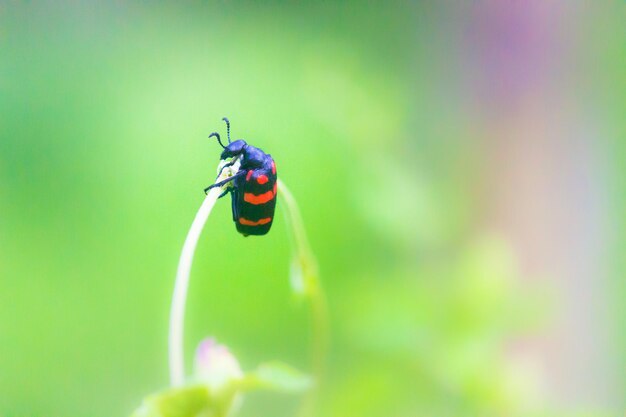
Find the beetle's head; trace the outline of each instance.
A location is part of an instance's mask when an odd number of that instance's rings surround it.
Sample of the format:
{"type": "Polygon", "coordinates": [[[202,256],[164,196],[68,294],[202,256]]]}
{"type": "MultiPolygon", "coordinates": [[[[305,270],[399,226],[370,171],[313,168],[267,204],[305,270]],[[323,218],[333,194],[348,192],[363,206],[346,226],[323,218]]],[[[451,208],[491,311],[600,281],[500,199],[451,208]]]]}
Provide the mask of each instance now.
{"type": "Polygon", "coordinates": [[[243,140],[240,139],[230,143],[226,146],[225,146],[223,151],[221,155],[221,159],[225,159],[238,156],[244,151],[248,144],[243,140]]]}
{"type": "Polygon", "coordinates": [[[223,119],[227,126],[228,145],[224,146],[218,133],[214,132],[209,135],[209,138],[216,137],[218,142],[224,149],[221,155],[222,160],[239,156],[242,154],[248,145],[244,140],[237,140],[231,143],[230,136],[230,122],[225,116],[223,119]]]}

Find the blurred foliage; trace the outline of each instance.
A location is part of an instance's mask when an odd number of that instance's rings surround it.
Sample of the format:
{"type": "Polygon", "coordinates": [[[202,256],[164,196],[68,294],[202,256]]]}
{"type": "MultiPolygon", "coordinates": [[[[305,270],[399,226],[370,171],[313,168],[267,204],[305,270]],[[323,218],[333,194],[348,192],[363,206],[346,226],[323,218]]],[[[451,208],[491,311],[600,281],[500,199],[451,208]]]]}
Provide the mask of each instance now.
{"type": "Polygon", "coordinates": [[[310,388],[311,382],[310,378],[287,365],[277,362],[262,364],[254,371],[240,378],[232,378],[225,380],[221,386],[217,389],[201,381],[179,387],[169,388],[159,393],[148,396],[140,407],[133,413],[131,417],[223,417],[234,415],[240,407],[242,393],[258,390],[271,390],[286,393],[298,393],[310,388]]]}
{"type": "MultiPolygon", "coordinates": [[[[0,8],[0,416],[89,415],[93,417],[130,414],[145,395],[167,385],[167,315],[179,251],[194,214],[214,174],[220,148],[206,136],[221,127],[221,116],[230,116],[233,134],[271,153],[300,206],[330,305],[333,343],[319,409],[323,416],[501,416],[560,415],[546,406],[540,372],[510,354],[513,346],[549,312],[549,289],[523,287],[514,255],[504,239],[476,227],[484,201],[477,198],[483,158],[456,95],[460,82],[453,77],[458,50],[453,38],[462,37],[457,22],[465,7],[363,3],[271,4],[211,2],[186,4],[4,2],[0,8]]],[[[290,248],[284,221],[275,222],[271,234],[261,239],[240,237],[231,222],[230,202],[220,201],[201,238],[192,273],[186,335],[187,351],[208,333],[228,342],[245,369],[273,357],[306,369],[311,323],[305,309],[293,299],[288,285],[290,248]]],[[[615,151],[616,216],[620,218],[616,299],[624,297],[624,150],[624,140],[612,145],[615,151]]],[[[299,398],[253,393],[246,396],[240,415],[292,416],[299,398]]],[[[597,65],[608,65],[623,54],[624,36],[614,41],[595,28],[619,28],[619,21],[599,22],[589,19],[590,45],[605,44],[597,65]]],[[[626,79],[623,64],[611,73],[618,89],[626,79]]],[[[567,415],[610,415],[604,410],[588,412],[571,407],[567,415]]],[[[620,96],[614,105],[616,119],[623,115],[626,104],[620,96]]],[[[616,329],[624,341],[624,307],[616,329]]]]}

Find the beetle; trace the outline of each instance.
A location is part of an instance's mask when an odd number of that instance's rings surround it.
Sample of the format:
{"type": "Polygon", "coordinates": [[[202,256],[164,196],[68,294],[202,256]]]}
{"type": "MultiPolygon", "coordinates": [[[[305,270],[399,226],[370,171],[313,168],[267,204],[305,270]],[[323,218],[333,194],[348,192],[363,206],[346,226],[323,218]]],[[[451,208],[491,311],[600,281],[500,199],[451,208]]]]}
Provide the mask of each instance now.
{"type": "Polygon", "coordinates": [[[227,129],[228,145],[224,146],[221,141],[220,136],[217,132],[210,133],[209,138],[216,137],[218,142],[223,149],[220,158],[223,161],[233,158],[230,162],[223,165],[219,173],[218,178],[226,167],[234,166],[236,160],[240,162],[239,169],[233,176],[204,188],[205,193],[213,188],[232,183],[219,197],[223,197],[227,194],[231,193],[233,221],[236,225],[237,231],[245,236],[252,235],[264,235],[268,233],[272,224],[275,211],[277,191],[277,180],[276,165],[271,155],[254,146],[248,144],[242,139],[231,142],[230,135],[230,123],[228,118],[224,117],[227,129]]]}

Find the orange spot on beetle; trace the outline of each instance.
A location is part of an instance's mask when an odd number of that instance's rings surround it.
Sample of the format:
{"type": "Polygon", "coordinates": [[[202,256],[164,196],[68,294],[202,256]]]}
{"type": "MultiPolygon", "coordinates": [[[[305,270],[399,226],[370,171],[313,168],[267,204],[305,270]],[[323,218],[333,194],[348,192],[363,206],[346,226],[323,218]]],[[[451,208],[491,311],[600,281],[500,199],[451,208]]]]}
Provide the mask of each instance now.
{"type": "Polygon", "coordinates": [[[262,185],[268,182],[269,180],[267,176],[265,175],[259,175],[256,180],[258,183],[258,184],[262,185]]]}
{"type": "Polygon", "coordinates": [[[262,194],[257,195],[250,193],[244,193],[244,201],[252,204],[257,205],[264,204],[273,199],[275,195],[275,191],[271,190],[267,192],[262,194]]]}
{"type": "Polygon", "coordinates": [[[246,181],[250,181],[251,176],[252,178],[253,171],[251,170],[249,170],[246,176],[246,181]]]}
{"type": "Polygon", "coordinates": [[[276,166],[274,161],[272,161],[272,172],[275,176],[276,172],[276,166]]]}
{"type": "Polygon", "coordinates": [[[274,197],[277,193],[277,185],[275,182],[273,189],[274,197]]]}
{"type": "Polygon", "coordinates": [[[269,218],[263,218],[257,221],[253,221],[243,218],[239,218],[239,223],[246,226],[255,226],[264,225],[270,222],[271,222],[272,218],[268,217],[269,218]]]}

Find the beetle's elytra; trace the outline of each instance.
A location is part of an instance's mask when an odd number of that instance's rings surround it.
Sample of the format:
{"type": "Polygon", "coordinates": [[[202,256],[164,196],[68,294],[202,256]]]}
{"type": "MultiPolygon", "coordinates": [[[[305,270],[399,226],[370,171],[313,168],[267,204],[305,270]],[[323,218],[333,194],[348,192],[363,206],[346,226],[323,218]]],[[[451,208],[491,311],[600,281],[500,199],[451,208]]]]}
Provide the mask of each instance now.
{"type": "Polygon", "coordinates": [[[260,149],[248,144],[243,140],[230,141],[230,121],[224,116],[227,128],[228,145],[224,146],[221,141],[219,134],[214,132],[208,137],[216,137],[219,144],[224,149],[221,154],[221,160],[233,159],[221,168],[232,167],[237,159],[240,163],[238,171],[232,176],[205,189],[205,194],[211,188],[220,187],[228,183],[232,184],[221,194],[220,198],[229,193],[231,194],[233,220],[236,225],[237,231],[245,236],[252,235],[263,235],[269,232],[272,224],[276,205],[277,183],[276,165],[272,157],[260,149]]]}

